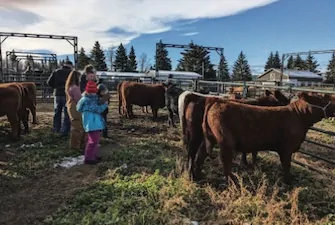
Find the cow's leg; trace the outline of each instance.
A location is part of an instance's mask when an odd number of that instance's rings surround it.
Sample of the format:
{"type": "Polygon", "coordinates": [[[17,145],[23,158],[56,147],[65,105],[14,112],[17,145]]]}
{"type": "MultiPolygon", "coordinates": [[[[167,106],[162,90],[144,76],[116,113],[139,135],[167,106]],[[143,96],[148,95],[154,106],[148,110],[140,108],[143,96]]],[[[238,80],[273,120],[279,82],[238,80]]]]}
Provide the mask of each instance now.
{"type": "Polygon", "coordinates": [[[241,158],[241,165],[247,167],[248,166],[247,157],[246,153],[244,152],[243,151],[241,158]]]}
{"type": "Polygon", "coordinates": [[[131,118],[131,105],[127,104],[126,107],[126,116],[127,118],[131,118]]]}
{"type": "Polygon", "coordinates": [[[146,113],[148,114],[149,113],[148,110],[148,106],[145,106],[146,113]]]}
{"type": "Polygon", "coordinates": [[[29,117],[29,110],[25,109],[23,109],[20,116],[22,118],[22,122],[24,126],[24,133],[28,133],[29,131],[28,119],[29,117]]]}
{"type": "Polygon", "coordinates": [[[18,140],[20,136],[21,128],[20,130],[21,123],[20,125],[19,115],[17,114],[9,114],[8,113],[7,118],[11,126],[11,138],[14,140],[18,140]]]}
{"type": "Polygon", "coordinates": [[[279,154],[282,167],[284,175],[284,181],[286,184],[290,184],[291,180],[290,167],[291,169],[291,156],[292,154],[288,152],[282,151],[279,154]]]}
{"type": "Polygon", "coordinates": [[[154,119],[157,119],[158,117],[158,109],[155,108],[151,106],[152,110],[152,112],[154,119]]]}
{"type": "Polygon", "coordinates": [[[206,150],[204,141],[202,141],[199,147],[194,164],[193,180],[194,179],[196,181],[201,179],[202,175],[202,169],[204,162],[208,155],[206,150]]]}
{"type": "Polygon", "coordinates": [[[252,152],[252,164],[254,168],[256,166],[257,168],[257,152],[252,152]]]}
{"type": "Polygon", "coordinates": [[[203,139],[202,138],[198,136],[196,137],[191,133],[189,133],[189,140],[187,145],[188,159],[188,169],[191,180],[194,176],[193,172],[194,170],[194,163],[199,147],[201,144],[203,139]]]}
{"type": "Polygon", "coordinates": [[[33,119],[32,124],[37,124],[36,108],[36,105],[35,105],[30,108],[30,109],[33,119]]]}
{"type": "Polygon", "coordinates": [[[238,184],[236,177],[231,173],[232,169],[233,151],[234,148],[232,143],[229,142],[229,139],[224,139],[220,137],[218,140],[218,144],[220,148],[219,156],[221,164],[223,165],[224,173],[225,178],[226,176],[228,183],[230,177],[233,181],[237,186],[238,184]]]}

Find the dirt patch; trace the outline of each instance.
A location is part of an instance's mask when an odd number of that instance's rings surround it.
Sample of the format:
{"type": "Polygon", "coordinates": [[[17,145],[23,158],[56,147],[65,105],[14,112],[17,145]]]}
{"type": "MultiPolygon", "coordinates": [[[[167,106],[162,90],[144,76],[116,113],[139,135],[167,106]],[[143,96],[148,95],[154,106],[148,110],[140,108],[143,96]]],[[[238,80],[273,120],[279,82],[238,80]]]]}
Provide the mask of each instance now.
{"type": "Polygon", "coordinates": [[[43,220],[48,215],[56,211],[58,207],[73,197],[77,191],[86,187],[91,184],[96,178],[96,167],[84,165],[85,166],[77,166],[67,170],[63,169],[58,169],[52,174],[27,183],[15,193],[13,193],[7,196],[2,196],[1,205],[0,204],[1,217],[0,224],[6,224],[18,225],[27,224],[32,224],[43,220]]]}

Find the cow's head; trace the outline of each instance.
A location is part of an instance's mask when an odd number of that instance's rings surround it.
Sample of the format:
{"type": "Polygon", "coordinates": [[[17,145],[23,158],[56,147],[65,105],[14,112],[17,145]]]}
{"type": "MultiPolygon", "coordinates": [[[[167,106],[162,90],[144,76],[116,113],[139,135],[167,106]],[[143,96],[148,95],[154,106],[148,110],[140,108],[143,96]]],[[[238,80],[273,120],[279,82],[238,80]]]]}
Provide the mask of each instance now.
{"type": "Polygon", "coordinates": [[[328,94],[320,95],[312,95],[305,92],[301,92],[297,95],[299,99],[304,100],[311,108],[312,106],[312,112],[318,110],[322,111],[324,115],[324,117],[335,117],[335,103],[333,98],[332,100],[332,96],[328,94]]]}

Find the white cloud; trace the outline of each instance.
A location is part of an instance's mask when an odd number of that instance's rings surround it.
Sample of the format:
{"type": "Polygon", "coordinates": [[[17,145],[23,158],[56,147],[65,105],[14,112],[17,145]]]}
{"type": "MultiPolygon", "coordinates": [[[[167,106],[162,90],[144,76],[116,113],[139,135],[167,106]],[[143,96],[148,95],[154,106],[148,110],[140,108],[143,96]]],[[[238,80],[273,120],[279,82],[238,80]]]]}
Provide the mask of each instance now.
{"type": "MultiPolygon", "coordinates": [[[[168,1],[164,0],[54,0],[0,0],[0,10],[6,8],[11,10],[15,9],[28,12],[40,19],[29,24],[19,16],[5,18],[1,18],[0,30],[7,32],[34,33],[48,34],[71,35],[78,36],[79,42],[79,47],[83,46],[87,50],[91,48],[94,42],[98,40],[103,47],[106,48],[112,45],[118,45],[120,42],[127,43],[142,34],[159,33],[171,29],[169,23],[181,20],[195,20],[205,18],[214,18],[232,15],[250,9],[266,5],[278,0],[172,0],[168,1]],[[104,32],[112,28],[121,28],[125,30],[125,34],[109,34],[104,32]]],[[[65,41],[45,40],[39,39],[9,38],[3,43],[3,48],[7,50],[13,49],[20,50],[47,49],[59,54],[72,53],[72,47],[65,41]]]]}
{"type": "Polygon", "coordinates": [[[186,33],[183,33],[182,36],[193,36],[199,34],[199,32],[190,32],[186,33]]]}

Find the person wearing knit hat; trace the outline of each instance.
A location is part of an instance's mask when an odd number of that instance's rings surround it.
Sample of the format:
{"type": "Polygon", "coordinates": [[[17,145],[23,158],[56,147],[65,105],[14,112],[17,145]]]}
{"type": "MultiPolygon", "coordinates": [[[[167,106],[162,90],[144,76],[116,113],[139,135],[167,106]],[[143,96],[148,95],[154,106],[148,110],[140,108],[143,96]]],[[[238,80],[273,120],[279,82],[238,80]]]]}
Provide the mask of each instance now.
{"type": "Polygon", "coordinates": [[[104,102],[101,104],[99,104],[99,98],[97,94],[98,89],[96,83],[91,80],[86,83],[85,91],[82,95],[82,97],[77,104],[77,111],[82,113],[82,121],[84,129],[87,134],[87,142],[85,150],[85,164],[95,164],[99,162],[101,158],[98,155],[98,147],[100,140],[100,135],[101,131],[105,129],[106,126],[105,121],[101,114],[101,113],[105,111],[108,106],[106,102],[107,101],[106,97],[103,98],[104,102]]]}

